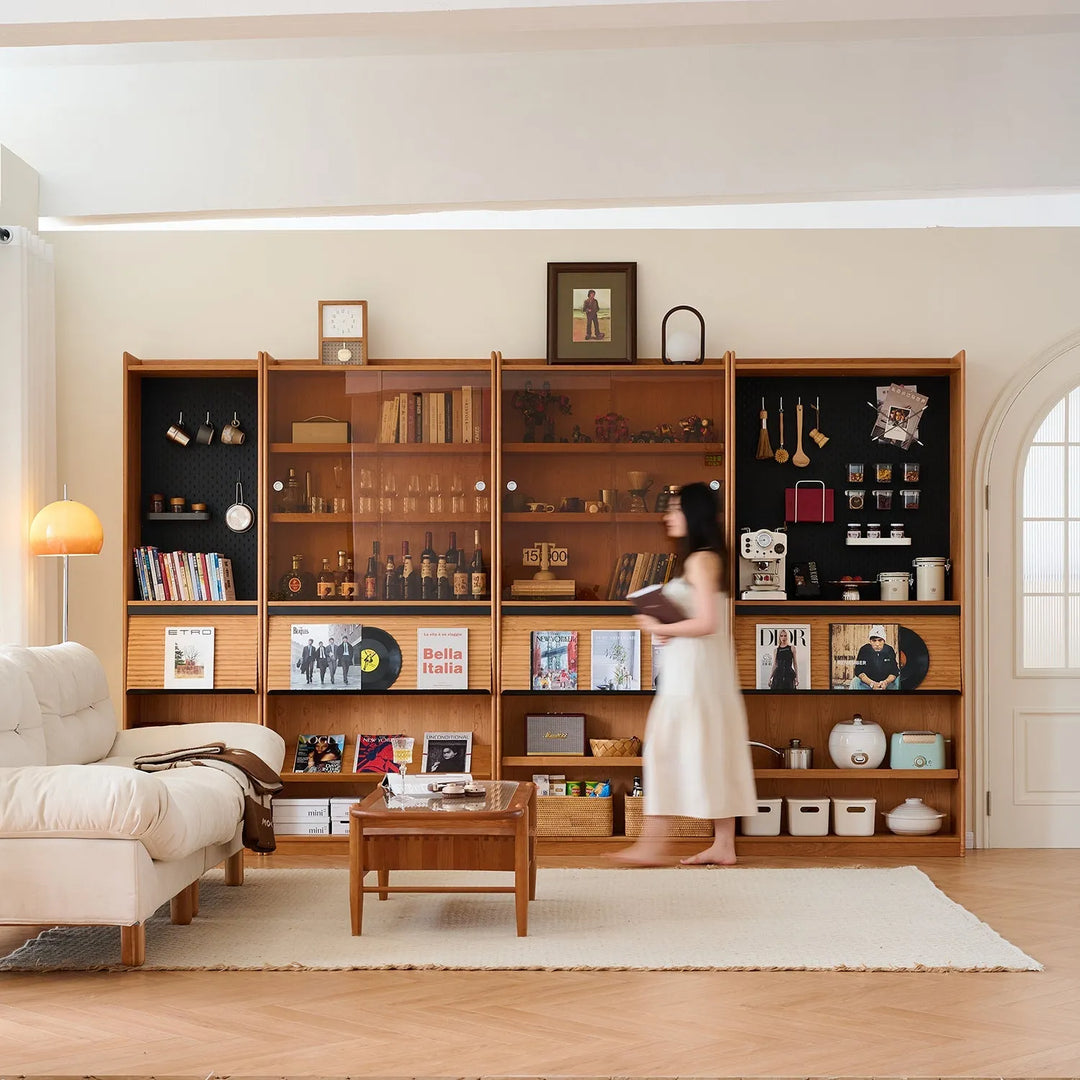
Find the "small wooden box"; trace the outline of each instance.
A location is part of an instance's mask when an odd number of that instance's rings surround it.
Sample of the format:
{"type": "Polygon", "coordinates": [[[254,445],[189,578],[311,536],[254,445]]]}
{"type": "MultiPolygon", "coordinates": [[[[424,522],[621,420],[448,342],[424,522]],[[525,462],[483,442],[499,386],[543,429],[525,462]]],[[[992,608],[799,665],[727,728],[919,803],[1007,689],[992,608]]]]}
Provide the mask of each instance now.
{"type": "Polygon", "coordinates": [[[312,419],[304,421],[296,421],[292,423],[292,443],[318,443],[341,444],[350,442],[350,425],[348,421],[338,421],[330,419],[312,419]]]}
{"type": "Polygon", "coordinates": [[[593,836],[604,837],[613,835],[613,799],[609,797],[557,796],[538,796],[537,801],[537,836],[544,837],[560,836],[581,837],[593,836]]]}

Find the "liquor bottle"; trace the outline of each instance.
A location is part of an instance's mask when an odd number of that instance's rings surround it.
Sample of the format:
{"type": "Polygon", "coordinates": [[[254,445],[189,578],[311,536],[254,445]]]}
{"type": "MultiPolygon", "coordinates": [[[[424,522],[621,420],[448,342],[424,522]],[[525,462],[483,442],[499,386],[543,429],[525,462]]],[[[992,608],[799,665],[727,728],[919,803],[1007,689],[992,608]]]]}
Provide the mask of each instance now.
{"type": "Polygon", "coordinates": [[[282,495],[282,512],[289,513],[296,513],[301,511],[302,497],[300,487],[295,468],[290,466],[282,495]]]}
{"type": "Polygon", "coordinates": [[[346,562],[346,551],[342,550],[338,550],[338,563],[337,568],[334,572],[334,592],[335,598],[342,599],[342,586],[344,581],[346,562]]]}
{"type": "Polygon", "coordinates": [[[339,588],[339,597],[343,600],[355,600],[357,597],[357,585],[352,558],[347,558],[344,573],[339,588]]]}
{"type": "Polygon", "coordinates": [[[642,782],[640,776],[635,776],[633,779],[633,785],[631,795],[633,797],[643,797],[643,791],[642,782]]]}
{"type": "Polygon", "coordinates": [[[421,600],[421,585],[420,574],[413,565],[408,541],[402,541],[402,569],[401,573],[402,583],[402,598],[406,600],[421,600]]]}
{"type": "Polygon", "coordinates": [[[382,599],[387,600],[401,600],[401,580],[398,574],[393,554],[388,554],[384,570],[382,599]]]}
{"type": "Polygon", "coordinates": [[[367,601],[373,601],[380,598],[379,575],[379,540],[374,540],[372,546],[372,554],[369,558],[363,584],[363,598],[367,601]]]}
{"type": "Polygon", "coordinates": [[[331,600],[335,598],[336,592],[336,583],[328,558],[323,558],[322,563],[322,568],[318,576],[316,588],[317,598],[321,600],[331,600]]]}
{"type": "Polygon", "coordinates": [[[447,563],[445,553],[438,556],[436,573],[437,591],[437,598],[440,600],[449,600],[453,598],[453,588],[452,581],[448,573],[447,563]]]}
{"type": "Polygon", "coordinates": [[[437,571],[438,557],[432,546],[432,534],[429,530],[425,535],[425,547],[421,554],[420,574],[421,584],[421,600],[436,600],[438,596],[437,571]]]}
{"type": "Polygon", "coordinates": [[[292,569],[283,575],[279,583],[281,593],[289,600],[311,600],[316,598],[316,584],[315,577],[312,573],[299,569],[303,556],[295,553],[292,557],[292,569]]]}
{"type": "Polygon", "coordinates": [[[460,601],[469,599],[469,570],[465,563],[462,551],[457,548],[456,532],[450,531],[450,547],[447,553],[447,569],[452,581],[453,599],[460,601]]]}
{"type": "Polygon", "coordinates": [[[488,591],[488,576],[483,560],[480,539],[480,533],[478,529],[474,531],[474,551],[470,567],[469,597],[473,600],[481,600],[486,599],[488,591]]]}

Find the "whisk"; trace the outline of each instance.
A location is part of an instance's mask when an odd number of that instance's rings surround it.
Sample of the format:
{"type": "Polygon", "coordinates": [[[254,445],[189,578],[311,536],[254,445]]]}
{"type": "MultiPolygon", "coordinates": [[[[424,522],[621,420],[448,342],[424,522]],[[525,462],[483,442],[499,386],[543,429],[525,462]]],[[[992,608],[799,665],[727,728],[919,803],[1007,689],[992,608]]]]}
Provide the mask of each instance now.
{"type": "Polygon", "coordinates": [[[761,460],[772,458],[773,452],[770,442],[767,427],[767,412],[765,408],[765,399],[763,395],[762,400],[762,407],[759,414],[761,421],[761,431],[759,432],[756,459],[761,460]]]}
{"type": "Polygon", "coordinates": [[[783,397],[779,397],[779,408],[778,412],[779,422],[779,446],[774,455],[774,458],[777,463],[786,463],[789,459],[788,451],[784,447],[783,397]]]}

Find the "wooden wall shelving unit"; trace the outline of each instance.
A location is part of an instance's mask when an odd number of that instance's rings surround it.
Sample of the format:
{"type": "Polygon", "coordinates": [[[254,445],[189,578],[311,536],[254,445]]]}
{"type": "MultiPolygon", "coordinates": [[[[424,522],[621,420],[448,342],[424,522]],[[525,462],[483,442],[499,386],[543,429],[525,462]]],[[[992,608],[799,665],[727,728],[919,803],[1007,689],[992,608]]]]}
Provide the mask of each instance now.
{"type": "MultiPolygon", "coordinates": [[[[288,768],[300,733],[346,732],[343,774],[285,774],[290,796],[360,795],[382,777],[350,773],[356,734],[472,730],[474,776],[525,779],[540,771],[613,781],[616,836],[600,839],[546,838],[540,850],[555,855],[594,853],[623,843],[622,801],[643,760],[525,755],[524,718],[530,712],[585,712],[588,737],[642,736],[652,696],[652,652],[642,641],[639,692],[590,692],[590,632],[633,627],[624,603],[607,600],[613,567],[623,552],[667,550],[655,499],[665,484],[715,480],[720,486],[732,551],[740,528],[777,527],[782,519],[782,490],[796,479],[822,479],[837,492],[836,523],[805,533],[789,526],[793,561],[817,556],[827,579],[842,557],[865,569],[899,569],[921,554],[950,556],[952,591],[944,603],[838,599],[758,601],[733,598],[730,609],[752,738],[781,747],[793,736],[816,748],[814,770],[778,770],[764,751],[753,751],[760,796],[876,797],[879,823],[874,837],[738,837],[741,853],[916,856],[963,853],[966,750],[963,741],[963,356],[938,359],[742,359],[730,354],[686,368],[643,359],[634,365],[549,366],[540,361],[400,360],[343,368],[261,355],[254,360],[144,361],[125,354],[124,545],[130,570],[125,575],[124,724],[226,719],[268,724],[286,738],[288,768]],[[923,430],[923,510],[905,517],[914,543],[904,549],[843,547],[843,492],[850,453],[875,461],[870,409],[850,405],[889,381],[914,382],[932,398],[923,430]],[[346,549],[361,579],[374,540],[397,558],[404,538],[417,556],[429,529],[441,551],[452,528],[468,553],[477,528],[489,569],[491,598],[484,602],[301,602],[281,596],[278,582],[296,553],[310,572],[346,549]],[[395,635],[403,654],[402,674],[387,692],[307,692],[290,689],[290,630],[296,620],[374,624],[395,635]],[[899,622],[919,632],[934,659],[923,685],[914,693],[862,694],[827,689],[831,622],[899,622]],[[469,383],[484,387],[490,434],[478,443],[403,444],[378,441],[382,404],[402,391],[444,391],[469,383]],[[239,570],[235,603],[166,603],[140,600],[130,565],[131,548],[145,543],[228,552],[239,570]],[[857,709],[892,731],[932,727],[949,740],[948,768],[932,772],[834,769],[826,751],[831,726],[857,709]],[[777,694],[755,689],[754,626],[785,621],[812,626],[811,691],[777,694]],[[821,451],[803,436],[813,464],[804,470],[754,460],[761,396],[785,393],[787,447],[794,449],[794,398],[822,398],[821,426],[831,440],[821,451]],[[160,686],[165,625],[214,625],[216,633],[215,693],[181,694],[160,686]],[[469,628],[469,690],[428,694],[415,690],[417,626],[469,628]],[[530,685],[530,634],[535,630],[574,629],[579,635],[579,691],[540,691],[530,685]],[[575,600],[540,602],[510,598],[511,582],[529,576],[521,550],[543,540],[569,549],[570,563],[557,573],[578,583],[575,600]],[[713,442],[601,442],[594,419],[610,412],[623,415],[635,434],[696,414],[714,420],[713,442]],[[207,409],[220,430],[241,400],[246,446],[175,446],[163,433],[182,407],[193,434],[207,409]],[[946,829],[932,837],[893,837],[880,814],[913,794],[948,812],[946,829]],[[551,441],[530,441],[514,395],[531,382],[570,399],[571,412],[552,411],[551,441]],[[272,487],[292,466],[319,496],[347,498],[348,509],[318,513],[284,512],[272,487]],[[148,521],[147,495],[163,489],[209,503],[210,522],[148,521]],[[317,415],[350,421],[348,443],[292,443],[291,423],[317,415]],[[221,515],[233,496],[238,465],[257,525],[245,538],[221,532],[221,515]],[[603,488],[621,492],[614,512],[527,512],[523,499],[560,506],[564,498],[598,499],[603,488]],[[384,509],[377,504],[384,477],[394,474],[401,500],[413,475],[423,478],[418,510],[384,509]],[[645,512],[630,512],[625,499],[630,469],[650,474],[645,512]],[[452,474],[465,476],[467,507],[449,509],[452,474]],[[441,477],[444,508],[426,507],[426,480],[441,477]],[[483,483],[487,507],[475,500],[475,483],[483,483]],[[373,475],[373,491],[361,485],[361,469],[373,475]]],[[[345,851],[345,837],[281,837],[284,849],[317,843],[345,851]]],[[[770,402],[770,429],[776,443],[775,401],[770,402]]]]}

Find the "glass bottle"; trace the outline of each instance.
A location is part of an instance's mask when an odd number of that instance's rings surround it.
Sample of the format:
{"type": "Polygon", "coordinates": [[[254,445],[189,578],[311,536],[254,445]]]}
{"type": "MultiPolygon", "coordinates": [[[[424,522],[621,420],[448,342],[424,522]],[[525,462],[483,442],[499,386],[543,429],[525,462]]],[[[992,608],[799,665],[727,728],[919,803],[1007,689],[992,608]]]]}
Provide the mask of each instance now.
{"type": "Polygon", "coordinates": [[[316,598],[316,586],[315,575],[300,568],[303,556],[298,553],[291,556],[292,564],[292,569],[283,575],[279,582],[281,592],[288,600],[312,600],[316,598]]]}
{"type": "Polygon", "coordinates": [[[401,580],[398,574],[393,554],[388,554],[384,570],[382,599],[387,600],[401,600],[401,580]]]}
{"type": "Polygon", "coordinates": [[[336,592],[336,584],[334,574],[331,569],[329,559],[323,557],[322,568],[317,578],[316,593],[319,600],[331,600],[335,598],[336,592]]]}
{"type": "Polygon", "coordinates": [[[290,466],[282,495],[282,510],[286,513],[296,513],[301,511],[302,495],[299,481],[294,468],[290,466]]]}
{"type": "Polygon", "coordinates": [[[343,600],[355,600],[357,597],[357,585],[352,558],[346,558],[346,563],[345,568],[339,588],[339,597],[343,600]]]}
{"type": "Polygon", "coordinates": [[[465,565],[462,551],[457,548],[457,537],[455,531],[450,531],[450,544],[446,554],[447,564],[447,572],[451,582],[452,596],[454,600],[467,600],[469,595],[469,571],[465,565]]]}
{"type": "Polygon", "coordinates": [[[449,600],[453,599],[453,587],[452,580],[448,572],[447,559],[445,553],[438,556],[436,576],[437,588],[437,598],[440,600],[449,600]]]}
{"type": "Polygon", "coordinates": [[[335,598],[342,598],[342,587],[344,580],[346,564],[346,550],[337,550],[338,559],[337,568],[334,573],[335,598]]]}
{"type": "Polygon", "coordinates": [[[641,778],[640,776],[634,776],[633,781],[633,785],[631,795],[633,797],[643,797],[643,788],[641,778]]]}
{"type": "Polygon", "coordinates": [[[369,558],[363,584],[363,599],[369,601],[380,599],[379,575],[379,541],[375,540],[372,544],[372,554],[369,558]]]}
{"type": "Polygon", "coordinates": [[[421,554],[420,572],[421,590],[421,600],[436,600],[438,596],[437,571],[438,557],[433,548],[433,534],[429,530],[425,535],[425,547],[421,554]]]}
{"type": "Polygon", "coordinates": [[[413,565],[408,541],[402,541],[402,599],[409,600],[421,600],[421,584],[420,575],[413,565]]]}
{"type": "Polygon", "coordinates": [[[469,595],[471,600],[481,600],[486,599],[488,590],[488,576],[483,560],[480,538],[480,532],[478,528],[474,533],[474,551],[469,570],[469,595]]]}

